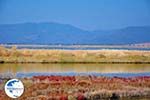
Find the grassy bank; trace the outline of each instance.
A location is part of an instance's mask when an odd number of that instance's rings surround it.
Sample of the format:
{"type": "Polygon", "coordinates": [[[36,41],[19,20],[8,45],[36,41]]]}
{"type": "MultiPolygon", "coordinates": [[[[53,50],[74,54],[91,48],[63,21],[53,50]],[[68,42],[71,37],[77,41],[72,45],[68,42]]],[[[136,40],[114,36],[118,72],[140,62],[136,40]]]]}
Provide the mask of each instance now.
{"type": "Polygon", "coordinates": [[[14,47],[10,48],[12,49],[7,49],[3,47],[0,47],[0,62],[3,63],[150,63],[150,51],[145,51],[127,50],[45,50],[25,49],[17,49],[14,47]]]}

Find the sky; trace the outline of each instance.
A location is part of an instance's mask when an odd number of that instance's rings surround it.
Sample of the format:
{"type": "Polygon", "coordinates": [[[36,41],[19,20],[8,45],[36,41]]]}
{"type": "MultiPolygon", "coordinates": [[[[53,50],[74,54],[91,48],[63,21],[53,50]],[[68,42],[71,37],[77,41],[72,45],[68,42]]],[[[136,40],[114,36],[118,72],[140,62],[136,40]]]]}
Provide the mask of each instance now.
{"type": "Polygon", "coordinates": [[[55,22],[64,24],[68,24],[87,30],[106,30],[122,28],[132,26],[145,26],[150,25],[150,0],[0,0],[0,24],[13,24],[17,23],[36,22],[55,22]]]}

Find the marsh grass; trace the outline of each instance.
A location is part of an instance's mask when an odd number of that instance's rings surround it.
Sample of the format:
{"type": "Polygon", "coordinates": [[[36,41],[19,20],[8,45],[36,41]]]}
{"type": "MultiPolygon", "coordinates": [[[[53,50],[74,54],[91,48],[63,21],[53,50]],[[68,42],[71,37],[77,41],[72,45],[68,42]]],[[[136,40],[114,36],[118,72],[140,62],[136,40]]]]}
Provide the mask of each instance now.
{"type": "Polygon", "coordinates": [[[150,63],[150,51],[145,51],[127,50],[55,50],[33,49],[18,49],[15,47],[13,47],[9,49],[3,48],[5,47],[0,46],[0,62],[7,63],[150,63]]]}

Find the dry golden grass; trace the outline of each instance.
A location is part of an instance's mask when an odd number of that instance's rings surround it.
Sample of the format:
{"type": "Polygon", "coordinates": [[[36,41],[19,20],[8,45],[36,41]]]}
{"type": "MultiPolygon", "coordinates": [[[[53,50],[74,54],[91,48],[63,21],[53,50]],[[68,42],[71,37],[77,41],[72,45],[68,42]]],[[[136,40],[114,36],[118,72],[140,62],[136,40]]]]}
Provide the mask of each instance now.
{"type": "Polygon", "coordinates": [[[10,48],[12,49],[7,49],[1,46],[0,49],[0,62],[4,62],[21,63],[37,63],[35,62],[44,63],[112,63],[114,62],[119,63],[123,62],[128,63],[132,62],[135,63],[141,63],[150,62],[150,51],[145,51],[127,50],[49,50],[37,49],[39,50],[31,49],[17,49],[14,47],[10,48]]]}

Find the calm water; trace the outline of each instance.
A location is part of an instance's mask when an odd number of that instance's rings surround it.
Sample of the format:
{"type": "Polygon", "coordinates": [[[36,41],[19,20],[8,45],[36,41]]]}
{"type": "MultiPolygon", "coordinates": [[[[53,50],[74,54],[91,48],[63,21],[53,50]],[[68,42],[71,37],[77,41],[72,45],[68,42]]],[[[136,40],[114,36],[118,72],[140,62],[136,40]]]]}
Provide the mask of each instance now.
{"type": "MultiPolygon", "coordinates": [[[[16,43],[17,48],[20,49],[51,49],[66,50],[96,50],[107,49],[122,50],[141,50],[150,51],[150,47],[139,47],[125,46],[120,46],[122,45],[118,46],[114,46],[110,45],[111,46],[105,45],[95,45],[97,46],[91,45],[17,45],[16,43]]],[[[7,48],[10,48],[14,45],[3,45],[7,48]]]]}
{"type": "Polygon", "coordinates": [[[42,75],[50,75],[52,74],[59,75],[57,74],[66,75],[85,74],[103,75],[108,76],[120,76],[124,77],[133,76],[150,76],[150,64],[0,64],[0,73],[13,73],[17,75],[18,76],[25,76],[42,75]]]}

